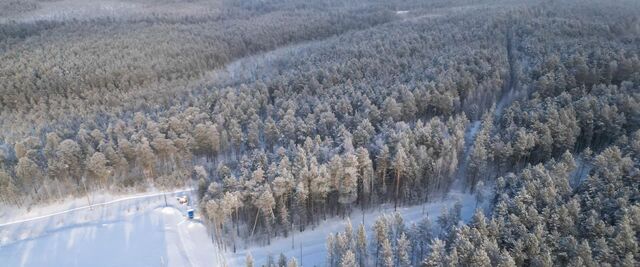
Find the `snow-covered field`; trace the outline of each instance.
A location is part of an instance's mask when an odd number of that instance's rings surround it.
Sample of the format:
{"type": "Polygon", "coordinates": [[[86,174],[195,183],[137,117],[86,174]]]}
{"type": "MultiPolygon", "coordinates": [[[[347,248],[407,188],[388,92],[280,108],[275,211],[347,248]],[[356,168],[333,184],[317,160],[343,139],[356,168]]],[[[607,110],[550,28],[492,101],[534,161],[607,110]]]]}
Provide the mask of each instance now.
{"type": "MultiPolygon", "coordinates": [[[[328,234],[343,231],[347,219],[331,218],[316,227],[301,233],[296,231],[293,237],[273,239],[270,246],[259,246],[241,247],[237,253],[222,252],[214,245],[205,227],[198,219],[188,221],[185,217],[185,207],[177,203],[175,196],[186,193],[179,191],[166,194],[169,206],[165,207],[164,196],[160,193],[143,194],[115,197],[106,195],[92,198],[93,206],[88,206],[86,198],[75,199],[58,204],[35,208],[26,213],[20,209],[2,207],[0,213],[0,265],[5,266],[228,266],[243,266],[248,252],[254,257],[257,267],[265,263],[269,254],[277,257],[282,252],[288,257],[296,257],[303,266],[323,266],[326,252],[325,242],[328,234]]],[[[451,192],[444,199],[422,205],[398,208],[408,225],[425,217],[435,220],[443,209],[450,208],[459,200],[462,204],[462,219],[467,220],[471,217],[475,207],[474,195],[451,192]]],[[[393,206],[383,206],[366,212],[354,211],[349,219],[355,227],[363,221],[369,232],[377,216],[393,213],[393,206]]]]}
{"type": "Polygon", "coordinates": [[[163,194],[142,194],[123,197],[100,196],[92,200],[93,206],[88,208],[86,197],[59,204],[36,208],[27,213],[18,209],[8,209],[4,207],[0,209],[0,265],[5,266],[219,266],[222,259],[220,254],[211,241],[205,227],[197,220],[185,220],[185,207],[177,203],[175,196],[184,193],[180,192],[167,193],[168,206],[166,208],[163,194]]]}

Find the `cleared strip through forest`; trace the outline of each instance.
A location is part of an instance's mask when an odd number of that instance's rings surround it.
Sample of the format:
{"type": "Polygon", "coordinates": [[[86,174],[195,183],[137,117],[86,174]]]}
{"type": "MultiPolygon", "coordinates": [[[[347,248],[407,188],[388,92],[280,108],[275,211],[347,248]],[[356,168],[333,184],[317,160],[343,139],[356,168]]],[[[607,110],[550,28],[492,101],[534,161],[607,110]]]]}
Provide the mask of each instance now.
{"type": "MultiPolygon", "coordinates": [[[[509,66],[509,74],[505,89],[502,94],[501,98],[496,103],[496,107],[493,113],[494,119],[499,119],[505,107],[509,106],[518,96],[517,88],[518,86],[518,74],[516,68],[517,60],[514,54],[513,28],[506,29],[506,41],[507,59],[509,66]]],[[[456,180],[453,182],[452,189],[456,189],[463,190],[466,183],[466,176],[469,158],[473,150],[477,134],[482,122],[481,120],[477,120],[470,123],[466,130],[465,139],[464,154],[458,168],[456,180]]]]}

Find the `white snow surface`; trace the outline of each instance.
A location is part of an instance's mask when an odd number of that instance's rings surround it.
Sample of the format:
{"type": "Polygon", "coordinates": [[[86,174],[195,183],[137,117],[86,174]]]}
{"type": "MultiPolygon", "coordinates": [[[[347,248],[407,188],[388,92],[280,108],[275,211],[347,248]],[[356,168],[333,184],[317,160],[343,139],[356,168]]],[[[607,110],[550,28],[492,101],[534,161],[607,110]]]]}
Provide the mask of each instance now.
{"type": "MultiPolygon", "coordinates": [[[[276,259],[282,251],[288,258],[295,257],[302,266],[324,266],[326,251],[325,243],[329,233],[343,232],[348,218],[355,229],[363,220],[369,235],[376,218],[382,215],[394,215],[393,206],[385,205],[365,212],[355,211],[347,218],[330,218],[313,228],[309,227],[303,232],[295,231],[292,244],[292,236],[274,238],[269,246],[258,246],[240,247],[237,253],[223,252],[213,243],[211,237],[197,215],[193,221],[185,218],[186,207],[177,203],[176,195],[191,194],[191,190],[167,193],[168,206],[165,205],[163,193],[150,193],[116,197],[107,195],[92,197],[90,207],[84,197],[33,209],[28,212],[15,208],[0,207],[0,265],[5,266],[217,266],[244,266],[247,252],[251,253],[257,266],[264,264],[270,253],[276,259]]],[[[423,205],[397,208],[408,226],[427,217],[434,221],[443,210],[450,208],[459,200],[462,205],[462,218],[464,222],[471,218],[476,205],[474,195],[453,191],[442,198],[423,205]]]]}
{"type": "MultiPolygon", "coordinates": [[[[287,238],[281,237],[272,239],[270,245],[264,246],[251,246],[247,248],[240,248],[236,253],[226,252],[226,263],[230,266],[244,266],[247,253],[251,253],[254,260],[254,266],[261,266],[267,262],[268,255],[272,255],[276,262],[281,252],[289,258],[295,257],[300,266],[325,266],[326,257],[326,237],[331,233],[335,234],[344,231],[347,220],[351,221],[354,231],[363,221],[367,231],[368,242],[372,236],[372,227],[378,217],[384,215],[393,216],[394,210],[393,205],[384,205],[374,210],[366,211],[363,216],[362,211],[355,211],[348,217],[344,219],[338,218],[329,218],[314,229],[308,228],[303,232],[295,231],[293,241],[291,235],[287,238]]],[[[476,206],[476,201],[474,195],[452,191],[442,199],[422,205],[399,207],[397,211],[401,214],[407,227],[427,217],[432,221],[432,225],[437,228],[436,220],[443,210],[452,208],[458,200],[462,204],[461,219],[466,222],[472,217],[476,206]]]]}
{"type": "Polygon", "coordinates": [[[94,197],[91,207],[87,205],[87,198],[80,198],[33,209],[26,213],[16,208],[0,207],[0,265],[5,266],[187,266],[221,266],[222,257],[211,241],[205,227],[198,219],[188,220],[184,217],[186,208],[176,202],[175,195],[190,194],[191,189],[167,193],[166,198],[169,205],[165,207],[164,193],[152,193],[115,197],[107,195],[94,197]]]}

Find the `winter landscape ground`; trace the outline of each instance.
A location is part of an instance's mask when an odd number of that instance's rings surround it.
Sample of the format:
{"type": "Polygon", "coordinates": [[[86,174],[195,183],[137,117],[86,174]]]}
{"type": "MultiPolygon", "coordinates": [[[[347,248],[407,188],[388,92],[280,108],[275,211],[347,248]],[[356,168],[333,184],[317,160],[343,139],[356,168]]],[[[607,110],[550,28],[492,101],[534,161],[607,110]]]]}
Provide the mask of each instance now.
{"type": "MultiPolygon", "coordinates": [[[[324,266],[326,254],[325,240],[328,234],[342,231],[348,220],[356,224],[363,221],[369,232],[375,219],[382,215],[393,216],[393,207],[383,205],[374,211],[354,212],[349,218],[330,218],[315,228],[298,234],[292,238],[276,238],[267,246],[249,246],[241,248],[235,253],[221,250],[213,243],[200,219],[190,220],[186,217],[186,206],[179,204],[174,197],[187,195],[192,196],[190,189],[166,193],[136,194],[128,196],[94,196],[91,205],[87,205],[87,199],[68,199],[65,203],[35,208],[26,213],[19,210],[3,209],[2,218],[12,220],[0,222],[0,261],[7,266],[241,266],[245,264],[246,253],[250,252],[258,265],[266,264],[268,254],[276,256],[282,253],[289,257],[298,257],[302,266],[324,266]],[[165,206],[165,195],[169,205],[165,206]]],[[[440,201],[402,208],[397,211],[411,224],[428,217],[436,218],[443,209],[450,209],[457,201],[463,205],[462,217],[465,222],[469,220],[476,206],[476,199],[471,195],[452,192],[440,201]]]]}
{"type": "Polygon", "coordinates": [[[0,266],[247,266],[284,267],[315,266],[338,267],[638,266],[640,251],[640,1],[633,0],[165,0],[0,0],[0,266]]]}
{"type": "Polygon", "coordinates": [[[69,199],[63,203],[34,208],[27,213],[3,210],[2,219],[14,219],[9,222],[3,221],[0,227],[0,261],[6,266],[220,266],[224,259],[221,253],[217,251],[210,239],[206,229],[198,219],[189,221],[186,217],[186,207],[178,203],[174,197],[191,193],[183,190],[165,194],[169,205],[165,207],[164,194],[137,194],[123,197],[106,195],[93,198],[91,206],[87,205],[87,199],[69,199]]]}

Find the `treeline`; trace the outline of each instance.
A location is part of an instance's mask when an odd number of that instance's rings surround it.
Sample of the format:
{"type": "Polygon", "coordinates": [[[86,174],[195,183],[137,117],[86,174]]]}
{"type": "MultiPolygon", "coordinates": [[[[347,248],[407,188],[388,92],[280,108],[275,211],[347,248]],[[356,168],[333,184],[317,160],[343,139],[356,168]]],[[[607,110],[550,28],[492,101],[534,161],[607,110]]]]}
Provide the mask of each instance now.
{"type": "Polygon", "coordinates": [[[397,205],[419,203],[448,190],[462,159],[465,133],[469,122],[463,112],[469,107],[469,114],[480,113],[504,91],[502,78],[507,68],[505,42],[497,44],[483,34],[504,34],[501,20],[483,20],[487,24],[496,25],[497,30],[465,36],[459,47],[444,46],[459,36],[449,36],[444,29],[455,31],[468,27],[486,27],[481,16],[478,20],[466,21],[452,17],[436,22],[424,21],[389,24],[335,38],[318,45],[294,49],[292,57],[282,56],[275,60],[253,61],[237,68],[240,77],[246,77],[253,84],[239,85],[240,89],[219,91],[211,96],[210,110],[232,120],[219,121],[233,138],[233,132],[238,133],[227,158],[239,158],[239,162],[229,161],[219,167],[214,183],[201,188],[205,210],[211,221],[218,241],[224,244],[235,244],[234,240],[255,239],[268,242],[273,235],[286,235],[293,230],[302,230],[329,216],[344,216],[355,206],[365,208],[390,201],[397,205]],[[446,55],[453,59],[466,58],[465,63],[433,64],[439,55],[446,55]],[[424,70],[432,66],[427,75],[435,80],[428,82],[424,76],[424,70]],[[244,73],[262,73],[257,80],[244,73]],[[287,71],[270,71],[273,66],[287,71]],[[483,70],[479,65],[492,67],[483,70]],[[495,49],[482,49],[486,45],[495,49]],[[452,81],[465,80],[460,84],[452,81]]]}
{"type": "MultiPolygon", "coordinates": [[[[224,4],[227,11],[208,16],[177,16],[155,15],[137,19],[128,18],[1,24],[0,77],[0,124],[0,201],[20,205],[100,190],[158,187],[169,188],[197,182],[200,205],[213,236],[222,247],[235,247],[240,239],[267,244],[272,237],[306,229],[331,216],[346,216],[355,208],[367,209],[387,202],[402,205],[422,203],[445,193],[457,178],[472,192],[479,182],[496,186],[496,199],[487,220],[479,212],[468,226],[459,225],[459,211],[453,210],[437,222],[442,233],[436,242],[427,222],[403,228],[399,218],[380,220],[375,243],[367,248],[353,234],[334,235],[329,264],[346,266],[442,264],[459,265],[564,265],[576,256],[562,249],[586,242],[590,248],[622,247],[615,240],[625,216],[637,216],[636,150],[640,117],[638,104],[640,73],[635,36],[638,15],[617,4],[574,5],[570,0],[557,3],[530,3],[504,10],[482,6],[447,6],[444,2],[399,4],[325,1],[291,1],[244,1],[224,4]],[[582,220],[593,209],[599,212],[601,236],[590,238],[582,220]],[[588,210],[566,206],[579,200],[585,202],[598,198],[596,204],[579,203],[588,210]],[[408,15],[396,15],[390,8],[412,8],[408,15]],[[555,223],[573,217],[575,228],[555,223]]],[[[580,256],[584,263],[620,265],[637,258],[637,248],[627,242],[624,249],[580,256]]],[[[638,233],[625,230],[628,237],[638,233]]]]}
{"type": "Polygon", "coordinates": [[[2,0],[0,3],[0,18],[7,16],[11,16],[34,10],[40,7],[37,2],[26,0],[2,0]]]}
{"type": "MultiPolygon", "coordinates": [[[[323,41],[283,51],[275,60],[239,61],[238,75],[225,80],[203,83],[189,89],[201,98],[188,97],[183,104],[167,109],[150,107],[148,111],[131,114],[124,112],[117,121],[107,111],[95,122],[73,118],[59,131],[45,131],[60,124],[36,123],[46,135],[22,138],[3,149],[3,188],[7,201],[14,203],[26,195],[42,200],[99,189],[115,190],[152,183],[166,187],[184,184],[189,177],[200,181],[200,193],[204,200],[203,207],[218,230],[228,232],[233,228],[243,229],[235,235],[219,236],[220,240],[253,236],[254,240],[267,241],[272,235],[289,233],[291,221],[303,229],[328,216],[348,214],[355,205],[364,208],[386,202],[401,205],[422,202],[447,190],[462,159],[465,131],[471,118],[477,117],[501,96],[508,67],[504,20],[482,13],[477,18],[461,20],[462,15],[433,20],[400,21],[342,35],[323,41]],[[262,74],[257,77],[243,74],[257,70],[262,74]],[[452,34],[473,28],[472,34],[452,34]],[[233,86],[218,89],[219,84],[233,86]]],[[[59,103],[70,105],[68,100],[59,103]]]]}
{"type": "Polygon", "coordinates": [[[368,246],[358,238],[348,238],[349,229],[328,239],[328,263],[332,266],[636,266],[639,252],[640,229],[638,222],[640,214],[638,169],[640,161],[638,147],[640,135],[638,96],[639,68],[636,42],[629,42],[639,16],[629,13],[637,11],[637,5],[605,4],[579,5],[567,1],[547,6],[536,6],[516,11],[514,31],[518,80],[507,96],[516,101],[506,107],[500,102],[482,118],[474,143],[470,151],[466,180],[469,189],[481,181],[493,185],[495,193],[490,210],[477,212],[467,225],[460,222],[459,207],[455,207],[437,220],[437,226],[432,229],[428,220],[409,227],[404,232],[409,241],[396,231],[398,219],[381,218],[374,229],[374,235],[368,246]],[[630,26],[626,31],[620,25],[630,26]],[[387,225],[381,231],[379,225],[387,225]]]}
{"type": "Polygon", "coordinates": [[[460,223],[460,208],[459,204],[437,218],[437,228],[428,218],[407,226],[400,215],[380,217],[375,223],[372,236],[368,237],[361,224],[356,234],[349,223],[343,232],[328,236],[327,242],[327,266],[422,266],[429,267],[452,266],[636,266],[640,251],[638,242],[640,235],[640,210],[638,182],[637,178],[640,135],[638,131],[623,149],[616,146],[609,147],[592,159],[593,168],[590,175],[577,187],[570,186],[571,177],[576,173],[578,164],[569,153],[565,153],[559,160],[527,167],[517,175],[512,174],[496,179],[494,206],[489,218],[479,209],[467,224],[460,223]]]}

